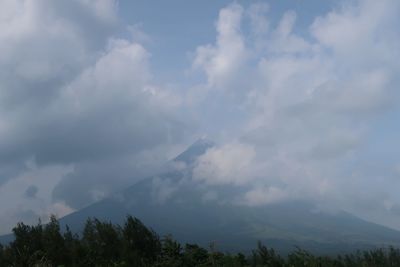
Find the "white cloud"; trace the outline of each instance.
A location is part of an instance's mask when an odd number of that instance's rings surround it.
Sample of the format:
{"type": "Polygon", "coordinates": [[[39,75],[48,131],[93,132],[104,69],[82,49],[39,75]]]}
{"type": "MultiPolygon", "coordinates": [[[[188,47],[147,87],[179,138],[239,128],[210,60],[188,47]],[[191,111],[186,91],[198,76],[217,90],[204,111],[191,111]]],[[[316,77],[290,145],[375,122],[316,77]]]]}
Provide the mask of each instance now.
{"type": "Polygon", "coordinates": [[[193,179],[196,180],[205,182],[212,185],[225,184],[236,184],[238,185],[248,183],[252,176],[249,172],[252,165],[251,164],[255,156],[255,151],[253,147],[237,143],[227,144],[218,148],[211,148],[206,151],[206,153],[198,158],[196,165],[193,171],[193,179]]]}
{"type": "Polygon", "coordinates": [[[301,37],[293,33],[293,29],[295,25],[297,17],[296,13],[293,11],[287,11],[283,16],[276,29],[272,33],[271,39],[267,42],[267,48],[270,53],[303,53],[308,51],[311,49],[311,45],[305,40],[301,37]]]}
{"type": "MultiPolygon", "coordinates": [[[[270,19],[268,5],[261,3],[245,8],[235,2],[222,9],[216,22],[216,42],[197,46],[191,68],[205,74],[205,81],[184,92],[171,90],[163,85],[154,84],[150,63],[151,54],[140,42],[148,42],[148,37],[136,26],[121,29],[117,11],[118,3],[112,0],[96,1],[5,0],[0,3],[0,183],[4,201],[9,197],[8,191],[20,192],[21,197],[30,185],[38,187],[36,195],[46,200],[28,210],[24,208],[26,199],[7,209],[0,210],[0,214],[8,214],[15,219],[17,211],[27,217],[59,210],[63,213],[82,206],[130,181],[153,171],[185,133],[179,112],[190,121],[203,122],[200,131],[209,131],[219,138],[222,146],[210,149],[199,159],[193,173],[195,182],[213,187],[230,186],[243,188],[238,201],[252,205],[266,204],[289,199],[304,198],[349,207],[348,203],[361,203],[370,196],[384,205],[385,199],[394,208],[400,201],[386,185],[375,186],[378,178],[370,174],[370,164],[361,164],[364,149],[370,145],[370,136],[382,129],[374,129],[373,121],[398,104],[398,82],[400,37],[398,31],[400,8],[398,1],[351,1],[315,19],[306,34],[296,33],[297,14],[288,10],[276,24],[270,19]],[[136,39],[122,38],[118,33],[132,31],[138,35],[136,39]],[[40,196],[46,190],[53,191],[53,195],[40,196]],[[33,158],[34,167],[24,164],[33,158]],[[80,183],[73,196],[68,193],[80,183]],[[362,196],[362,190],[371,192],[362,196]],[[41,171],[44,178],[37,177],[41,171]]],[[[174,191],[166,184],[160,200],[168,199],[174,191]]],[[[206,190],[205,199],[215,199],[218,195],[206,190]]]]}
{"type": "Polygon", "coordinates": [[[170,199],[177,190],[179,186],[177,183],[168,179],[161,179],[155,176],[152,180],[151,196],[153,201],[157,204],[163,204],[169,199],[170,199]]]}
{"type": "Polygon", "coordinates": [[[289,197],[287,192],[279,188],[275,187],[260,187],[249,191],[245,193],[243,198],[244,204],[252,206],[265,205],[271,204],[285,200],[287,200],[289,197]]]}
{"type": "Polygon", "coordinates": [[[10,227],[23,220],[29,223],[36,223],[39,218],[45,223],[51,214],[55,214],[60,217],[73,211],[70,207],[61,202],[52,202],[51,193],[53,189],[63,177],[65,175],[73,171],[72,166],[53,166],[38,168],[37,166],[28,164],[26,171],[13,179],[10,180],[0,187],[0,202],[3,203],[0,207],[0,233],[5,234],[9,233],[10,227]],[[26,198],[26,190],[31,187],[35,187],[37,191],[33,197],[26,198]]]}
{"type": "Polygon", "coordinates": [[[244,40],[240,29],[244,10],[239,4],[232,4],[220,11],[219,18],[216,25],[218,35],[217,36],[216,45],[211,45],[199,46],[196,52],[196,56],[194,60],[193,66],[204,70],[207,75],[208,83],[212,88],[225,89],[230,85],[232,85],[232,80],[238,72],[246,57],[246,52],[244,40]]]}
{"type": "Polygon", "coordinates": [[[139,43],[123,36],[129,36],[129,26],[121,25],[117,11],[118,3],[113,0],[96,1],[90,0],[53,1],[47,0],[1,1],[0,9],[0,189],[22,194],[14,197],[4,192],[2,202],[6,203],[5,199],[15,199],[15,205],[4,205],[0,207],[0,217],[7,213],[10,220],[2,223],[4,230],[15,223],[19,213],[35,217],[55,212],[61,215],[83,206],[156,169],[160,162],[165,162],[171,145],[181,139],[184,126],[177,111],[181,99],[162,85],[153,84],[149,63],[150,53],[139,43]],[[29,186],[36,186],[38,190],[30,206],[24,198],[24,193],[29,186]],[[24,164],[28,159],[33,162],[37,172],[42,172],[43,177],[39,177],[24,164]],[[26,175],[29,183],[22,182],[21,175],[26,175]],[[47,172],[50,167],[55,172],[47,172]]]}
{"type": "MultiPolygon", "coordinates": [[[[217,26],[217,42],[213,45],[199,47],[194,64],[203,68],[207,75],[209,87],[218,88],[222,85],[212,82],[219,76],[224,81],[231,81],[241,77],[240,90],[234,85],[224,87],[229,93],[224,94],[225,98],[211,90],[203,105],[207,107],[209,99],[222,99],[223,109],[215,109],[224,120],[220,125],[221,133],[229,123],[237,125],[236,137],[242,136],[233,148],[222,150],[211,150],[202,157],[194,174],[197,179],[209,184],[227,183],[244,185],[245,190],[242,199],[249,204],[284,201],[289,194],[291,198],[311,199],[332,205],[338,205],[345,209],[351,206],[346,204],[355,199],[354,192],[365,184],[373,184],[377,182],[360,163],[364,157],[363,152],[370,144],[368,138],[382,129],[374,129],[374,119],[383,117],[392,108],[398,93],[395,89],[398,81],[395,73],[400,70],[398,62],[398,47],[400,39],[397,29],[400,12],[398,1],[349,1],[338,8],[315,19],[309,29],[308,36],[296,33],[296,12],[287,11],[274,29],[271,25],[266,5],[260,11],[257,6],[251,6],[247,9],[229,6],[221,11],[219,20],[238,39],[231,39],[232,47],[237,47],[235,61],[240,55],[245,55],[230,65],[234,70],[221,73],[213,62],[224,54],[219,52],[221,33],[221,27],[217,26]],[[227,20],[224,16],[233,12],[240,10],[237,14],[249,14],[248,18],[240,15],[240,20],[227,20]],[[245,153],[238,152],[241,147],[253,147],[251,156],[245,153]],[[229,94],[241,95],[240,101],[229,101],[229,94]],[[356,175],[356,182],[343,188],[347,180],[356,175]],[[211,51],[205,58],[202,50],[211,51]],[[243,79],[242,73],[246,73],[247,79],[243,79]],[[233,108],[239,113],[231,113],[233,108]],[[246,19],[250,19],[250,23],[246,24],[246,19]]],[[[369,187],[371,197],[377,190],[391,196],[391,189],[369,187]]],[[[351,210],[357,213],[357,206],[351,210]]],[[[358,213],[363,214],[360,207],[358,213]]]]}
{"type": "MultiPolygon", "coordinates": [[[[394,53],[399,53],[393,49],[399,42],[395,26],[398,18],[399,2],[391,0],[379,1],[365,0],[367,1],[355,1],[355,4],[348,4],[344,5],[339,9],[331,12],[324,16],[317,18],[311,27],[311,32],[320,44],[334,51],[335,58],[356,64],[360,67],[361,64],[368,64],[378,65],[387,61],[393,61],[390,57],[394,53]]],[[[345,68],[353,65],[348,63],[345,68]]]]}

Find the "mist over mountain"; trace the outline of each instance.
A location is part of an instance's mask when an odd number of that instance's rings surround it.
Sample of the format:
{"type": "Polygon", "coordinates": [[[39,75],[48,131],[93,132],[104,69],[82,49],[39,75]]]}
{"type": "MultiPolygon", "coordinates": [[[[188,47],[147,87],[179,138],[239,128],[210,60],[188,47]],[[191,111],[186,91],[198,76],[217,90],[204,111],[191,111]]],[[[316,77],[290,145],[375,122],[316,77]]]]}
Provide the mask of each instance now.
{"type": "Polygon", "coordinates": [[[248,206],[235,202],[235,188],[212,186],[200,186],[198,181],[193,180],[192,173],[197,159],[216,145],[212,142],[204,139],[200,139],[168,164],[184,163],[184,166],[145,179],[100,201],[60,219],[62,226],[68,225],[73,231],[80,233],[87,218],[94,217],[115,223],[122,223],[128,214],[134,216],[163,236],[170,234],[180,242],[197,243],[207,247],[213,242],[218,249],[225,251],[241,251],[250,252],[258,240],[284,253],[290,251],[296,246],[318,253],[333,253],[353,251],[357,249],[372,248],[391,245],[396,246],[400,245],[400,232],[392,229],[362,220],[351,214],[343,211],[338,211],[334,213],[318,210],[315,204],[301,201],[290,201],[258,206],[248,206]]]}
{"type": "MultiPolygon", "coordinates": [[[[400,78],[400,0],[278,0],[159,1],[137,0],[1,0],[0,6],[0,235],[11,233],[17,222],[33,225],[40,219],[45,225],[53,213],[78,234],[88,216],[120,223],[129,214],[138,218],[162,235],[171,234],[181,242],[199,243],[206,248],[211,242],[226,251],[249,251],[260,240],[285,252],[296,245],[320,253],[393,245],[399,247],[400,215],[400,125],[400,78]]],[[[7,243],[14,236],[4,235],[0,239],[7,243]]]]}

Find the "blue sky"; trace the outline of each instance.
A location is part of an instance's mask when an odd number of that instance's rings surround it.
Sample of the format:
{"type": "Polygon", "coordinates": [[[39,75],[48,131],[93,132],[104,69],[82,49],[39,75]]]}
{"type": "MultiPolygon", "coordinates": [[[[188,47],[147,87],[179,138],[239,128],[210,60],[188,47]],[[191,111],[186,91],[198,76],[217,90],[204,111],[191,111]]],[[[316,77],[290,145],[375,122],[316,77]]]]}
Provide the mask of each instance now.
{"type": "MultiPolygon", "coordinates": [[[[194,48],[200,44],[210,42],[215,39],[215,23],[218,16],[219,10],[233,2],[225,0],[208,1],[206,2],[198,1],[187,1],[181,0],[165,1],[161,2],[157,1],[131,1],[123,0],[119,2],[119,12],[124,23],[132,25],[136,25],[152,40],[148,42],[149,48],[152,55],[151,61],[154,70],[162,72],[156,77],[171,83],[182,76],[185,69],[191,64],[190,55],[194,48]]],[[[273,23],[277,23],[284,12],[288,10],[294,10],[298,15],[298,20],[296,24],[296,30],[307,35],[307,29],[317,15],[326,13],[338,2],[329,0],[325,1],[282,0],[284,1],[264,1],[270,6],[269,16],[273,23]]],[[[235,1],[246,7],[254,3],[263,2],[263,1],[235,1]]]]}
{"type": "Polygon", "coordinates": [[[38,217],[46,218],[52,213],[62,216],[96,201],[148,175],[204,135],[218,143],[197,160],[193,180],[205,187],[227,186],[240,193],[235,200],[238,205],[270,205],[278,202],[303,200],[315,202],[321,210],[346,210],[366,219],[400,229],[400,199],[396,190],[400,185],[400,169],[397,119],[400,113],[398,88],[400,3],[394,0],[353,0],[331,1],[310,0],[260,1],[173,1],[83,0],[58,1],[44,0],[9,0],[0,2],[0,204],[0,233],[5,233],[19,220],[35,222],[38,217]]]}

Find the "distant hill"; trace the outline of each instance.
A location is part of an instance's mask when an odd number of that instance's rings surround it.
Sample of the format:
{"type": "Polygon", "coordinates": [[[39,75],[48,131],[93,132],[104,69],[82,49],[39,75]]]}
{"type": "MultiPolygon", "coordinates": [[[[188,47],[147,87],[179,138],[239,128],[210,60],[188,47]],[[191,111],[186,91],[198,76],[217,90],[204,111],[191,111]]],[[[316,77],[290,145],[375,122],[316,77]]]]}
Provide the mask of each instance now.
{"type": "MultiPolygon", "coordinates": [[[[207,247],[212,241],[218,249],[225,251],[240,251],[249,252],[255,245],[258,240],[285,253],[298,245],[315,253],[336,253],[387,245],[400,246],[400,232],[386,227],[365,221],[345,212],[340,212],[333,214],[322,212],[316,212],[312,204],[299,202],[283,203],[259,207],[236,206],[230,203],[220,203],[211,199],[205,199],[204,195],[207,189],[197,185],[191,180],[191,170],[196,158],[215,144],[202,138],[173,160],[183,162],[187,167],[177,170],[172,168],[159,175],[145,179],[126,189],[76,212],[61,218],[60,223],[69,225],[73,231],[80,232],[87,217],[94,217],[122,224],[127,214],[133,215],[162,235],[171,234],[180,242],[198,243],[207,247]]],[[[235,193],[222,187],[212,189],[221,191],[217,193],[228,195],[235,193]]]]}

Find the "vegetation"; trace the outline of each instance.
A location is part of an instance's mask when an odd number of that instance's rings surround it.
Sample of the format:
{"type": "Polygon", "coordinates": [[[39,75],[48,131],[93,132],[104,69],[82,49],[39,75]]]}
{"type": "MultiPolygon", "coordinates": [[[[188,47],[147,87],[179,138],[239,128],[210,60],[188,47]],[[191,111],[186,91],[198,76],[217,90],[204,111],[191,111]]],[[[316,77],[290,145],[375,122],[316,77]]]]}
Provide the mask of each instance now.
{"type": "Polygon", "coordinates": [[[34,226],[30,226],[20,223],[13,229],[15,240],[7,246],[0,246],[0,266],[129,266],[178,267],[183,266],[191,267],[222,266],[237,267],[241,266],[296,267],[388,267],[400,266],[400,250],[395,248],[379,249],[334,257],[317,256],[298,248],[286,257],[282,257],[271,248],[267,248],[260,242],[251,255],[221,253],[217,251],[211,245],[209,251],[195,244],[186,244],[182,246],[170,236],[160,239],[156,233],[142,224],[138,219],[128,216],[123,226],[115,225],[109,222],[103,222],[96,219],[88,219],[81,235],[73,234],[68,228],[61,232],[59,223],[55,217],[51,217],[50,223],[44,225],[40,223],[34,226]]]}

